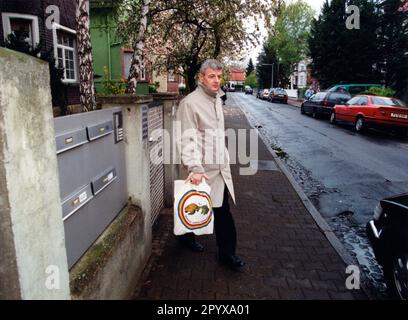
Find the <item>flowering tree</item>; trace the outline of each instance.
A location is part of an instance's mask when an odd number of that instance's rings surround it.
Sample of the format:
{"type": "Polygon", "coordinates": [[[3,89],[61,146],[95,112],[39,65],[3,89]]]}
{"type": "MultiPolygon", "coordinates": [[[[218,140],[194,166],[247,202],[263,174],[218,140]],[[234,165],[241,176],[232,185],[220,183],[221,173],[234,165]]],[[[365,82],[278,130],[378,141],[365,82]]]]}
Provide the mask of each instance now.
{"type": "Polygon", "coordinates": [[[403,11],[407,11],[408,9],[408,0],[401,0],[402,5],[401,6],[401,7],[397,10],[401,12],[403,11]]]}
{"type": "MultiPolygon", "coordinates": [[[[171,70],[185,77],[188,89],[192,90],[195,86],[195,76],[202,62],[208,58],[231,58],[239,53],[249,45],[258,43],[260,39],[258,24],[262,16],[268,24],[271,13],[272,5],[276,1],[238,0],[157,0],[151,3],[147,14],[148,25],[144,37],[146,41],[146,50],[151,58],[154,58],[154,64],[158,71],[166,71],[171,70]],[[247,32],[248,23],[252,24],[255,30],[251,33],[247,32]]],[[[119,18],[118,35],[127,43],[138,37],[135,33],[134,25],[145,16],[138,0],[123,0],[123,4],[119,6],[119,18]]]]}

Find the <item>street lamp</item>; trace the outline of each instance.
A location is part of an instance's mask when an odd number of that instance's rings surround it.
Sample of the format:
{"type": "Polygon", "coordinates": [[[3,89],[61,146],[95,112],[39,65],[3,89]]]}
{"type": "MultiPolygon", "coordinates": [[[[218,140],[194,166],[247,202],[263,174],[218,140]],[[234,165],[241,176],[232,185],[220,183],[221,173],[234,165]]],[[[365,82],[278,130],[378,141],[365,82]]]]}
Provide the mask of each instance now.
{"type": "Polygon", "coordinates": [[[273,88],[274,78],[274,63],[270,64],[263,64],[261,65],[268,66],[272,66],[271,81],[271,88],[273,88]]]}

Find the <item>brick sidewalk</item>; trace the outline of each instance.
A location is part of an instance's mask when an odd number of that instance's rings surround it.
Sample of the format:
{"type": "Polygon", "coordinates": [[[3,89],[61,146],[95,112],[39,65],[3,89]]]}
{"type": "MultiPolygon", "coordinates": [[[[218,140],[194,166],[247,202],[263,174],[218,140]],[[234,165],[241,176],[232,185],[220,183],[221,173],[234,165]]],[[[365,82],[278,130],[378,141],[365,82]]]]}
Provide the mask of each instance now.
{"type": "MultiPolygon", "coordinates": [[[[362,290],[349,291],[345,288],[346,266],[320,230],[285,175],[277,169],[270,171],[260,171],[254,176],[240,176],[237,165],[231,165],[237,198],[237,206],[233,206],[230,199],[231,208],[236,223],[238,238],[237,254],[244,259],[247,265],[242,272],[237,273],[229,270],[217,263],[217,250],[215,242],[215,235],[203,236],[199,239],[206,247],[205,253],[192,253],[179,246],[172,232],[172,210],[165,210],[154,229],[153,255],[135,292],[134,299],[166,299],[171,300],[186,299],[238,299],[368,299],[362,290]]],[[[226,128],[249,128],[249,124],[240,110],[236,108],[226,107],[226,128]]],[[[273,157],[263,143],[259,139],[259,160],[273,161],[273,157]]]]}

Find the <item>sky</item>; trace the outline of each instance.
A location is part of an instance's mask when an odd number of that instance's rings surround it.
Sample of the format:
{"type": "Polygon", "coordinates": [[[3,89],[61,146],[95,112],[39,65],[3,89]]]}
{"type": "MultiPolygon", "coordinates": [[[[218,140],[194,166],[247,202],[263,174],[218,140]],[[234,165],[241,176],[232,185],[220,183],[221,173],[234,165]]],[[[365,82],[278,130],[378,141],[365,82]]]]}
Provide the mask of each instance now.
{"type": "MultiPolygon", "coordinates": [[[[250,50],[250,52],[249,56],[245,59],[244,63],[246,66],[248,62],[251,57],[253,61],[255,65],[256,64],[257,58],[262,49],[262,43],[267,34],[267,30],[265,29],[263,25],[262,24],[261,29],[262,35],[261,44],[257,46],[257,47],[250,50]]],[[[307,3],[314,9],[316,13],[316,18],[319,14],[322,6],[325,0],[303,0],[307,3]]],[[[290,2],[292,1],[287,1],[290,2]]]]}

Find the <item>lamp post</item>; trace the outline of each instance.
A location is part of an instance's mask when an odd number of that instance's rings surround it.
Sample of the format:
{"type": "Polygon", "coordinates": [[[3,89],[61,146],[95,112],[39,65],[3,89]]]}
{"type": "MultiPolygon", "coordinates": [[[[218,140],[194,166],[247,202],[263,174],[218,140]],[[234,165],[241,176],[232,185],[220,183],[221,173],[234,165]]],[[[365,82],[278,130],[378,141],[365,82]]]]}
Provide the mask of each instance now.
{"type": "Polygon", "coordinates": [[[270,64],[263,64],[261,65],[268,66],[272,66],[271,81],[271,88],[273,88],[274,78],[274,63],[270,64]]]}

